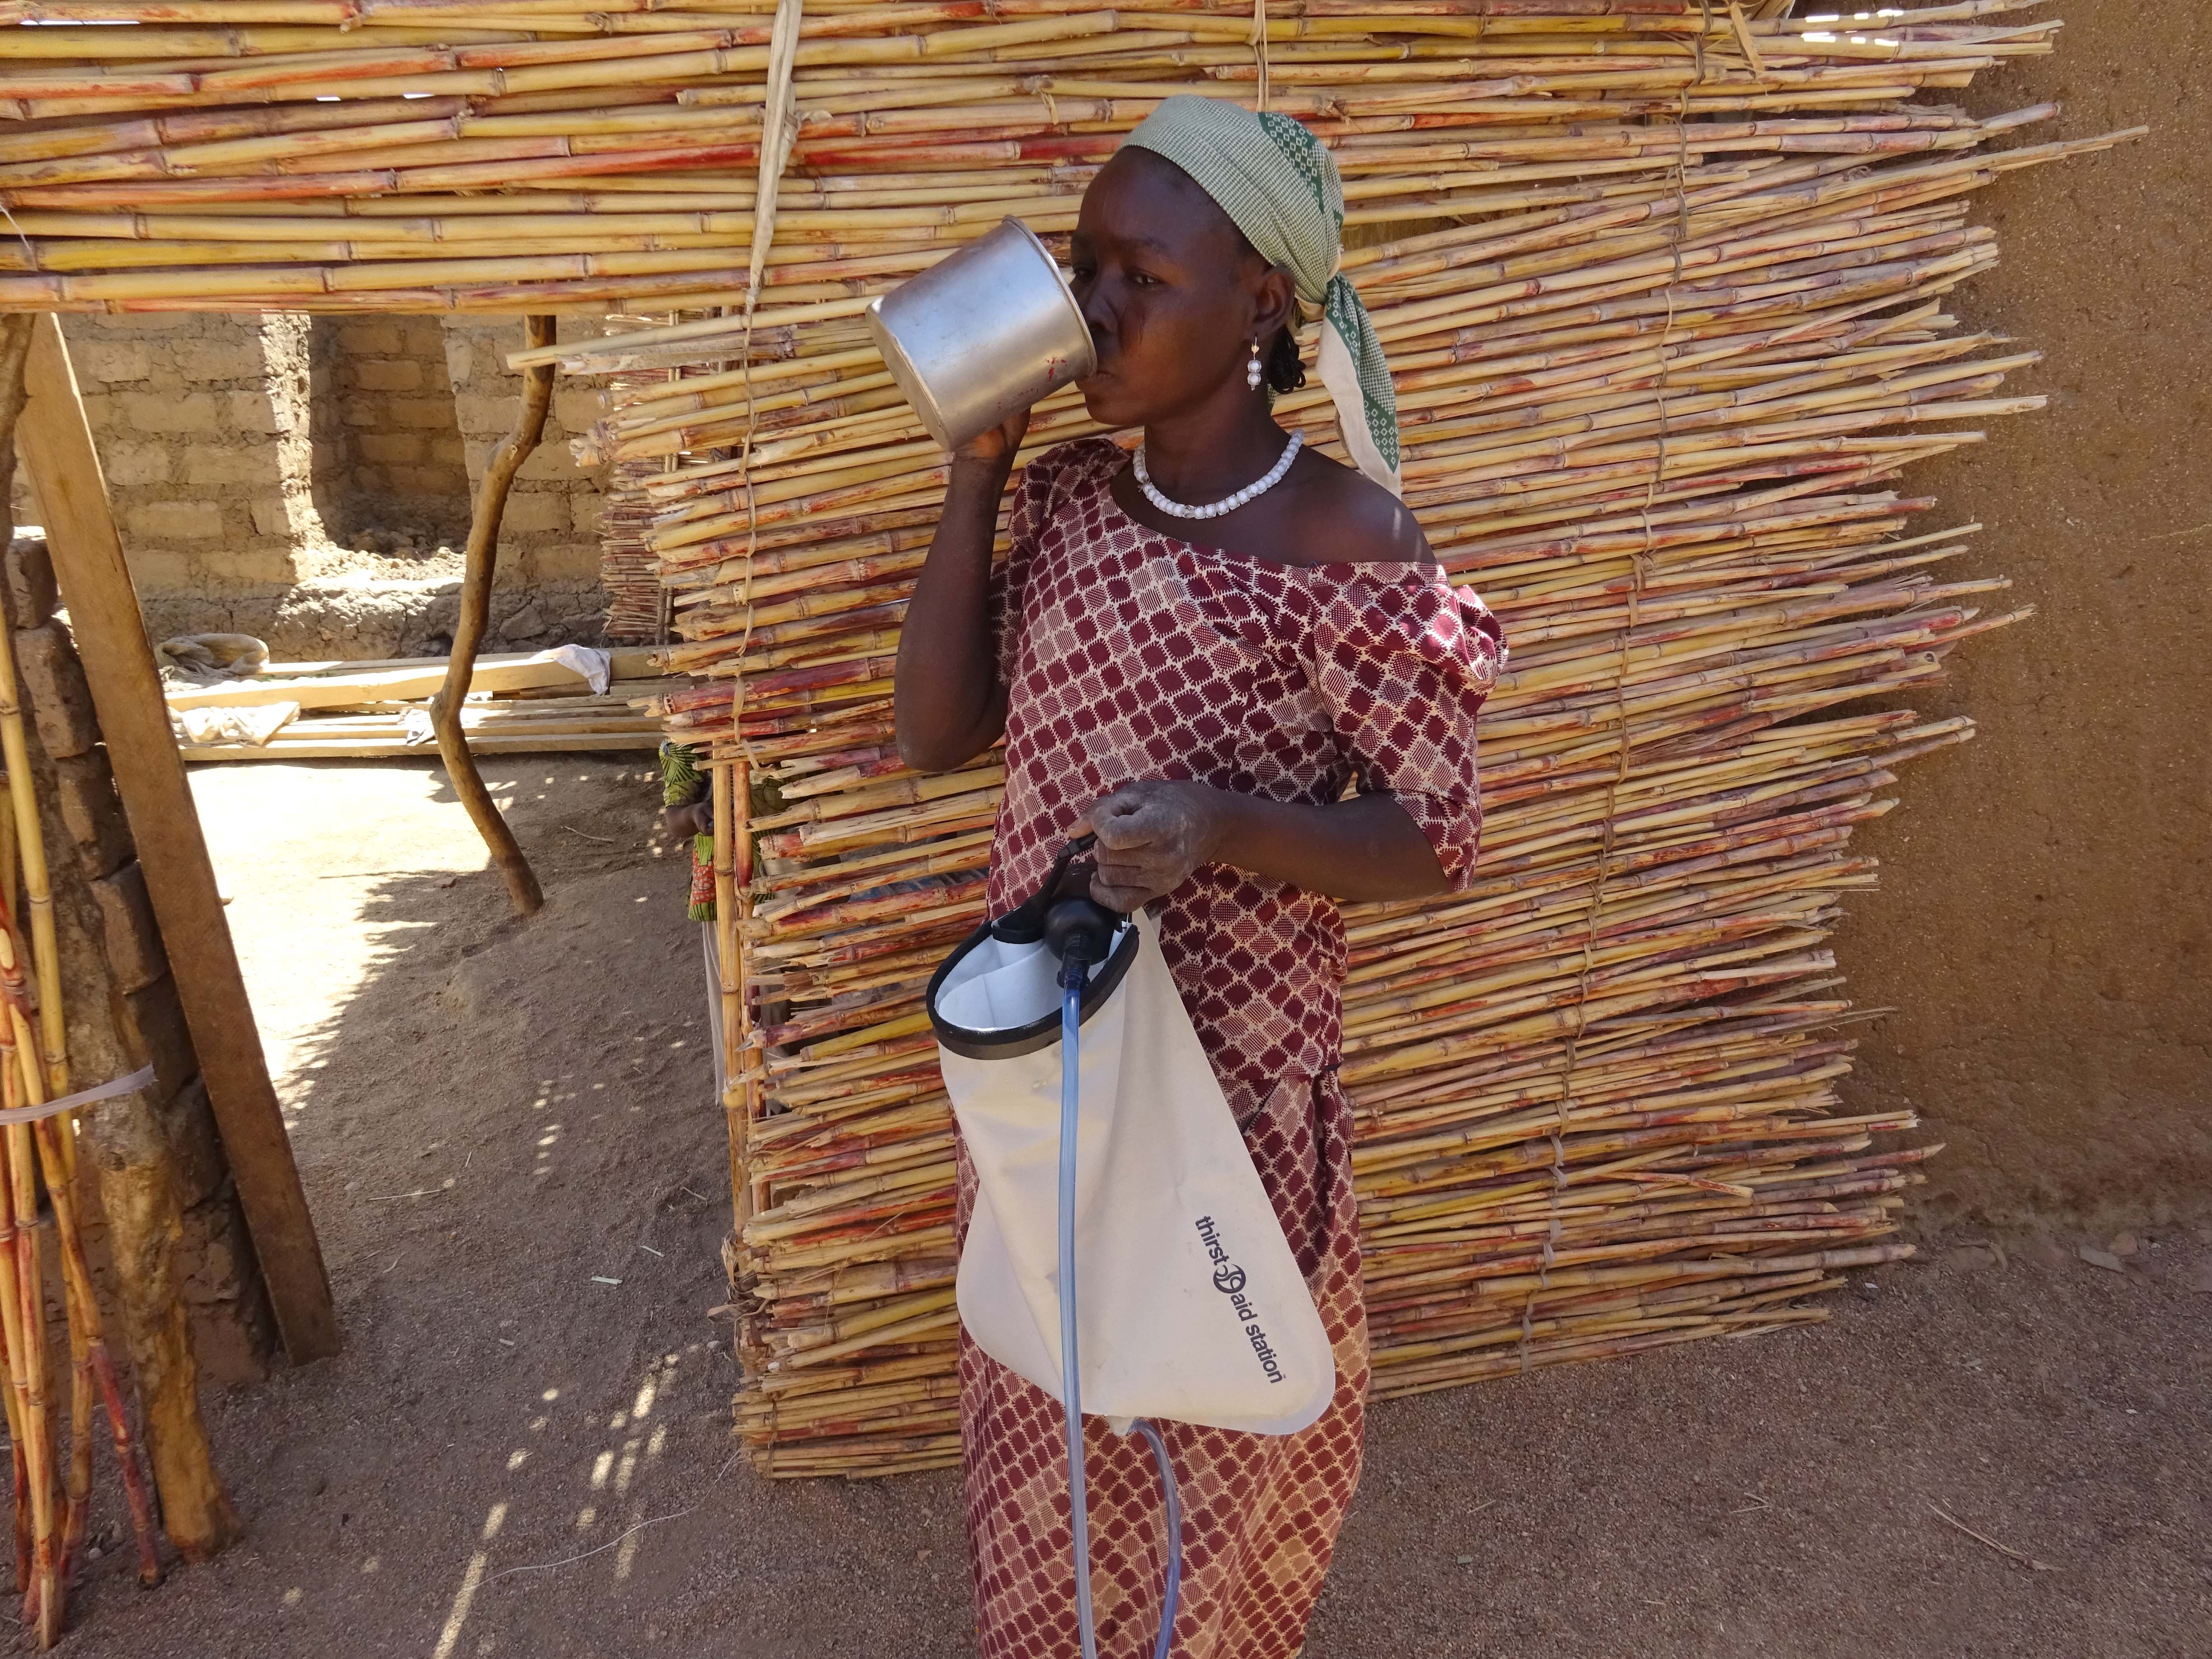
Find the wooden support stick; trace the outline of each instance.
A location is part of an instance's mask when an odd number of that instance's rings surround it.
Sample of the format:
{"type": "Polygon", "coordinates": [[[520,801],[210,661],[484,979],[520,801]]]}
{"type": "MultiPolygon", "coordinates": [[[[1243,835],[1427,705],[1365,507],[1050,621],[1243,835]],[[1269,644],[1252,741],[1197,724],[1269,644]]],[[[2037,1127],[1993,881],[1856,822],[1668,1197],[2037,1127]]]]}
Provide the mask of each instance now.
{"type": "MultiPolygon", "coordinates": [[[[728,846],[728,883],[732,896],[728,923],[730,944],[728,961],[735,964],[734,971],[726,969],[724,1006],[732,1077],[740,1075],[739,1060],[750,1060],[752,1030],[752,992],[747,978],[744,951],[738,943],[753,909],[754,842],[750,820],[751,774],[750,763],[739,762],[728,769],[731,830],[728,846]]],[[[756,1070],[744,1065],[740,1097],[744,1180],[738,1191],[736,1212],[739,1227],[767,1205],[767,1182],[755,1166],[751,1153],[752,1133],[764,1103],[756,1070]]]]}
{"type": "Polygon", "coordinates": [[[48,314],[37,321],[27,365],[28,398],[17,439],[42,507],[53,562],[155,914],[175,975],[216,1121],[288,1354],[299,1364],[335,1353],[339,1334],[325,1267],[237,959],[184,767],[172,736],[156,668],[109,503],[96,451],[57,319],[48,314]]]}
{"type": "MultiPolygon", "coordinates": [[[[243,1528],[214,1469],[198,1402],[198,1372],[178,1278],[175,1243],[182,1235],[172,1148],[143,1097],[108,1105],[86,1139],[97,1146],[94,1170],[146,1441],[166,1531],[185,1560],[206,1560],[240,1536],[243,1528]]],[[[15,433],[25,401],[25,367],[36,317],[27,313],[0,319],[0,544],[13,536],[6,504],[15,462],[15,433]]],[[[133,1467],[129,1420],[106,1357],[78,1339],[99,1315],[88,1275],[65,1260],[70,1277],[72,1356],[89,1364],[106,1404],[121,1465],[133,1467]]],[[[20,1552],[18,1583],[31,1577],[29,1486],[21,1426],[12,1391],[1,1388],[15,1447],[20,1552]]],[[[15,890],[16,818],[0,812],[0,895],[15,890]]],[[[75,1138],[58,1132],[50,1137],[64,1172],[55,1191],[75,1191],[75,1138]]],[[[66,1058],[49,1055],[47,1094],[67,1091],[66,1058]]],[[[161,1570],[141,1527],[141,1582],[157,1582],[161,1570]]],[[[72,1480],[92,1442],[88,1432],[72,1443],[72,1480]]],[[[41,1014],[61,1006],[59,990],[48,992],[41,976],[41,1014]]],[[[0,633],[46,620],[12,615],[0,619],[0,633]]],[[[21,842],[39,840],[34,810],[21,842]]],[[[43,1158],[52,1123],[36,1126],[43,1158]]],[[[131,1492],[135,1528],[140,1518],[141,1494],[131,1492]]]]}
{"type": "Polygon", "coordinates": [[[740,1229],[762,1204],[763,1189],[752,1170],[750,1152],[751,1127],[761,1107],[757,1067],[750,1060],[751,1017],[741,935],[751,912],[752,852],[750,823],[750,768],[743,762],[714,766],[714,836],[718,942],[721,954],[720,1033],[730,1082],[723,1101],[729,1124],[734,1212],[740,1229]]]}
{"type": "MultiPolygon", "coordinates": [[[[752,1173],[752,1123],[760,1097],[746,1044],[747,1025],[743,948],[740,940],[741,903],[749,910],[751,865],[748,818],[750,777],[747,765],[723,763],[710,767],[715,914],[714,923],[717,944],[719,1019],[714,1039],[720,1046],[726,1082],[720,1103],[725,1115],[732,1201],[732,1234],[723,1248],[733,1303],[744,1301],[738,1248],[747,1224],[758,1207],[752,1173]]],[[[742,1360],[745,1330],[742,1320],[732,1324],[732,1350],[742,1360]]]]}
{"type": "MultiPolygon", "coordinates": [[[[517,912],[528,915],[543,906],[543,889],[478,772],[463,727],[462,709],[471,680],[477,650],[486,630],[501,525],[514,477],[540,441],[550,403],[555,368],[550,363],[524,369],[523,398],[514,428],[491,453],[477,496],[466,547],[461,602],[443,687],[432,702],[433,723],[448,776],[502,874],[517,912]]],[[[551,315],[531,315],[525,319],[526,343],[532,349],[552,345],[556,323],[551,315]]]]}
{"type": "MultiPolygon", "coordinates": [[[[26,363],[36,319],[25,314],[0,317],[0,535],[12,542],[13,526],[10,506],[16,462],[15,434],[27,399],[26,363]]],[[[27,1426],[21,1405],[14,1389],[11,1366],[0,1360],[0,1395],[4,1395],[6,1425],[13,1454],[13,1494],[15,1583],[21,1587],[31,1583],[34,1548],[27,1426]]],[[[15,885],[16,853],[12,815],[0,812],[0,890],[12,893],[15,885]]],[[[0,1326],[4,1326],[4,1310],[0,1310],[0,1326]]]]}

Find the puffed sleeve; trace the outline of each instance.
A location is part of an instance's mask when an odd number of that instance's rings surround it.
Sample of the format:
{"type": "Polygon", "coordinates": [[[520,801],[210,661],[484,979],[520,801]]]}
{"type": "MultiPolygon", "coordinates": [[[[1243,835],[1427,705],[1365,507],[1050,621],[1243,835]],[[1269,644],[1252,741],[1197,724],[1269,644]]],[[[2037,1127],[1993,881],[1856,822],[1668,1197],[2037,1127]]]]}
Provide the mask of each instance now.
{"type": "Polygon", "coordinates": [[[1356,575],[1323,605],[1314,635],[1314,684],[1354,763],[1356,786],[1362,794],[1386,793],[1399,802],[1426,836],[1454,891],[1463,890],[1472,879],[1480,829],[1476,735],[1477,715],[1504,666],[1506,653],[1502,628],[1471,590],[1451,588],[1440,574],[1425,583],[1414,577],[1390,581],[1356,575]]]}

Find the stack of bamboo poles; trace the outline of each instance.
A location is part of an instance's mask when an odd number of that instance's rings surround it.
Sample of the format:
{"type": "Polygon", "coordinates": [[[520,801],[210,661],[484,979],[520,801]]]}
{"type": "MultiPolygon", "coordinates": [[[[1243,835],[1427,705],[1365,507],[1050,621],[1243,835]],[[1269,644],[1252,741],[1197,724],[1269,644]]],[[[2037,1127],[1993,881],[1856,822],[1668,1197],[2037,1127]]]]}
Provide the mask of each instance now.
{"type": "MultiPolygon", "coordinates": [[[[647,478],[667,469],[665,460],[632,457],[609,465],[600,520],[601,580],[609,601],[605,630],[609,638],[627,642],[657,641],[666,636],[667,600],[659,580],[659,561],[649,543],[651,506],[644,493],[647,478]]],[[[609,377],[608,396],[619,401],[674,377],[667,371],[647,371],[609,377]]]]}
{"type": "MultiPolygon", "coordinates": [[[[1398,374],[1407,496],[1453,579],[1480,584],[1515,651],[1484,720],[1486,842],[1472,889],[1443,902],[1355,911],[1345,1023],[1378,1394],[1396,1395],[1820,1317],[1800,1299],[1884,1259],[1919,1151],[1876,1142],[1911,1119],[1843,1112],[1850,1015],[1826,943],[1844,895],[1872,879],[1850,833],[1887,808],[1899,763],[1970,734],[1894,707],[1966,638],[2013,619],[1978,607],[2002,582],[1942,578],[1966,531],[1916,533],[1897,472],[2040,400],[2001,392],[2033,356],[1957,325],[1944,296],[1996,257],[1960,203],[2002,172],[2111,142],[1994,149],[2042,108],[1986,120],[1929,100],[2014,57],[2049,52],[2057,24],[2008,0],[1796,20],[1784,0],[1147,0],[1104,11],[1079,0],[806,1],[796,52],[797,134],[787,166],[759,179],[773,6],[618,0],[115,0],[0,3],[43,61],[0,73],[22,129],[0,134],[0,196],[21,235],[0,263],[0,307],[736,310],[517,359],[631,376],[584,446],[627,468],[644,503],[623,532],[654,556],[679,621],[667,665],[699,680],[657,701],[669,731],[712,751],[732,1150],[741,1437],[769,1474],[879,1474],[957,1457],[951,1127],[918,994],[931,967],[977,920],[1000,773],[994,756],[943,777],[906,772],[890,744],[891,654],[945,475],[866,339],[866,300],[1011,213],[1060,245],[1092,171],[1163,96],[1206,90],[1306,118],[1344,172],[1358,283],[1398,374]],[[761,204],[777,216],[756,293],[745,258],[761,204]]],[[[1042,408],[1024,455],[1093,430],[1068,393],[1042,408]]],[[[1324,452],[1341,453],[1317,386],[1277,404],[1324,452]]]]}
{"type": "MultiPolygon", "coordinates": [[[[600,521],[601,580],[609,601],[605,630],[609,639],[630,643],[665,641],[669,625],[668,597],[660,581],[659,558],[650,540],[653,507],[645,491],[648,479],[674,467],[674,455],[630,453],[617,459],[599,453],[594,433],[572,445],[580,465],[606,467],[606,482],[600,521]]],[[[609,400],[619,404],[657,393],[673,382],[715,372],[716,365],[708,367],[639,369],[608,375],[605,387],[609,400]]],[[[608,333],[616,336],[647,325],[636,319],[617,316],[608,319],[608,333]]]]}
{"type": "MultiPolygon", "coordinates": [[[[633,691],[647,691],[642,685],[602,696],[543,696],[527,693],[472,702],[463,709],[463,724],[472,752],[482,754],[595,753],[656,750],[662,740],[657,720],[635,710],[633,691]]],[[[380,706],[371,703],[347,712],[301,713],[261,740],[180,741],[179,752],[187,763],[284,762],[333,759],[433,758],[436,754],[427,702],[380,706]]]]}
{"type": "MultiPolygon", "coordinates": [[[[1390,222],[1346,259],[1392,356],[1406,437],[1406,494],[1453,580],[1476,583],[1505,624],[1514,658],[1484,716],[1486,843],[1473,888],[1449,901],[1353,912],[1343,1076],[1352,1097],[1376,1393],[1389,1396],[1821,1318],[1802,1298],[1908,1250],[1890,1237],[1924,1148],[1880,1142],[1911,1115],[1848,1114],[1837,1091],[1853,1047],[1828,939],[1844,895],[1873,880],[1851,830],[1888,810],[1898,764],[1972,732],[1895,707],[1966,640],[2027,614],[1981,609],[2002,580],[1945,578],[1973,526],[1926,532],[1892,482],[1906,464],[1980,441],[1979,422],[2040,405],[2001,384],[2035,356],[1957,324],[1944,297],[1996,257],[1960,199],[2001,173],[2112,143],[1990,147],[2046,108],[1984,120],[1906,96],[2047,40],[2046,27],[1991,32],[1923,76],[1904,46],[1968,27],[1954,7],[1883,25],[1892,57],[1795,63],[1781,82],[1771,33],[1798,26],[1725,11],[1735,42],[1701,39],[1694,70],[1654,105],[1618,101],[1680,38],[1610,13],[1603,39],[1565,33],[1556,5],[1545,67],[1595,95],[1503,89],[1480,134],[1458,133],[1457,88],[1413,80],[1386,123],[1334,118],[1420,53],[1351,33],[1267,66],[1275,92],[1312,87],[1361,222],[1390,222]]],[[[773,1475],[878,1474],[957,1459],[951,1126],[919,994],[930,969],[977,921],[1001,770],[994,755],[945,776],[906,771],[890,744],[890,660],[945,474],[858,327],[858,302],[821,301],[803,316],[698,320],[570,356],[570,367],[647,370],[692,356],[737,367],[625,392],[586,443],[607,456],[668,463],[643,482],[681,638],[668,660],[702,682],[661,702],[672,732],[710,745],[744,823],[722,847],[732,1085],[743,1224],[730,1255],[747,1385],[737,1419],[757,1466],[773,1475]]],[[[878,165],[942,180],[975,228],[1007,207],[1055,233],[1074,204],[1043,204],[1026,176],[927,173],[886,143],[878,165]]],[[[1023,455],[1094,430],[1067,393],[1041,409],[1023,455]]],[[[1276,406],[1325,451],[1340,453],[1326,394],[1312,386],[1276,406]]],[[[1121,131],[1137,111],[1099,107],[1100,131],[1121,131]]]]}
{"type": "MultiPolygon", "coordinates": [[[[13,222],[0,254],[0,308],[528,309],[609,302],[655,311],[744,298],[774,3],[762,0],[0,0],[9,38],[0,88],[0,198],[13,222]]],[[[1637,202],[1638,177],[1675,159],[1682,117],[1695,126],[1699,162],[1790,151],[1836,155],[1970,143],[1972,125],[1936,113],[1882,118],[1918,89],[1955,87],[2005,58],[2047,51],[2056,23],[1993,21],[2027,0],[1969,0],[1850,27],[1789,18],[1778,0],[1274,0],[1261,33],[1244,0],[1139,0],[1109,9],[1085,0],[810,0],[798,30],[799,133],[781,184],[758,322],[769,331],[855,313],[862,292],[916,270],[1008,211],[1045,230],[1068,228],[1086,174],[1160,96],[1199,87],[1267,100],[1339,143],[1354,220],[1637,202]],[[1781,111],[1834,112],[1784,143],[1760,128],[1781,111]]]]}
{"type": "Polygon", "coordinates": [[[82,1555],[93,1496],[96,1414],[104,1413],[132,1523],[142,1585],[161,1580],[150,1503],[82,1239],[74,1113],[40,1111],[72,1093],[61,995],[59,949],[12,647],[0,628],[0,757],[6,768],[9,809],[0,815],[0,1390],[13,1456],[15,1571],[23,1620],[40,1649],[52,1647],[63,1632],[67,1598],[82,1555]],[[51,1388],[59,1357],[48,1354],[48,1297],[43,1237],[52,1231],[69,1351],[68,1463],[60,1458],[62,1409],[51,1388]]]}

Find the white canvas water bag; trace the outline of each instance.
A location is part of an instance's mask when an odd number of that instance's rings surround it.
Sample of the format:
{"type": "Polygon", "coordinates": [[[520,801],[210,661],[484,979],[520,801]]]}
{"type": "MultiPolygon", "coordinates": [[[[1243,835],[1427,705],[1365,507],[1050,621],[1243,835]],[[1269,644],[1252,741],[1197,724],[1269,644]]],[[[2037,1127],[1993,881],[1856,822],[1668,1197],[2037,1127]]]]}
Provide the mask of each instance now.
{"type": "MultiPolygon", "coordinates": [[[[1076,1216],[1076,1278],[1082,1410],[1117,1422],[1141,1416],[1270,1435],[1291,1434],[1316,1420],[1332,1398],[1336,1377],[1327,1334],[1148,925],[1135,919],[1121,927],[1105,962],[1091,969],[1082,1012],[1076,1216]]],[[[1061,1075],[1058,961],[1042,943],[1005,939],[987,925],[949,958],[931,985],[929,1001],[949,1096],[980,1185],[957,1269],[957,1301],[963,1325],[988,1354],[1062,1401],[1057,1261],[1057,1184],[1061,1075]]]]}

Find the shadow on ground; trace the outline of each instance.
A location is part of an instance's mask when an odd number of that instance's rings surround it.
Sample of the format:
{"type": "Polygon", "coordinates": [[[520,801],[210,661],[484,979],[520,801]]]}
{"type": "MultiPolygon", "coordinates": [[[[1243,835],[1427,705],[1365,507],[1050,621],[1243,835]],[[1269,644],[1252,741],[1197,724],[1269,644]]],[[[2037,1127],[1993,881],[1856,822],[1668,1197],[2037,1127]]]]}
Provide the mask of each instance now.
{"type": "MultiPolygon", "coordinates": [[[[204,769],[195,785],[337,1287],[347,1345],[339,1358],[210,1401],[221,1462],[252,1528],[244,1547],[148,1595],[132,1589],[123,1552],[94,1565],[70,1644],[83,1655],[154,1659],[385,1656],[957,1656],[971,1650],[956,1477],[770,1486],[732,1455],[719,1248],[728,1223],[726,1152],[709,1079],[704,980],[680,849],[656,840],[649,774],[612,758],[495,765],[488,774],[545,881],[546,910],[520,922],[432,764],[204,769]]],[[[1468,1659],[1473,1656],[2179,1656],[2212,1650],[2211,1235],[2159,1236],[2117,1275],[2024,1240],[1853,1283],[1828,1325],[1376,1407],[1364,1485],[1308,1644],[1313,1659],[1468,1659]]]]}
{"type": "Polygon", "coordinates": [[[86,1650],[158,1654],[614,1654],[708,1631],[750,1651],[799,1651],[816,1608],[837,1606],[854,1628],[903,1651],[956,1650],[965,1625],[957,1591],[957,1521],[950,1485],[771,1489],[732,1458],[726,1403],[738,1376],[727,1354],[719,1251],[730,1216],[726,1143],[712,1086],[700,930],[684,919],[684,854],[657,834],[658,786],[635,760],[565,757],[486,767],[549,894],[543,913],[519,920],[435,763],[203,768],[193,779],[338,1299],[346,1347],[337,1358],[210,1401],[222,1466],[252,1528],[244,1548],[148,1597],[131,1591],[115,1557],[80,1602],[86,1650]],[[941,1540],[931,1563],[888,1571],[878,1545],[884,1534],[941,1540]],[[747,1581],[763,1571],[778,1588],[763,1597],[747,1581]]]}

